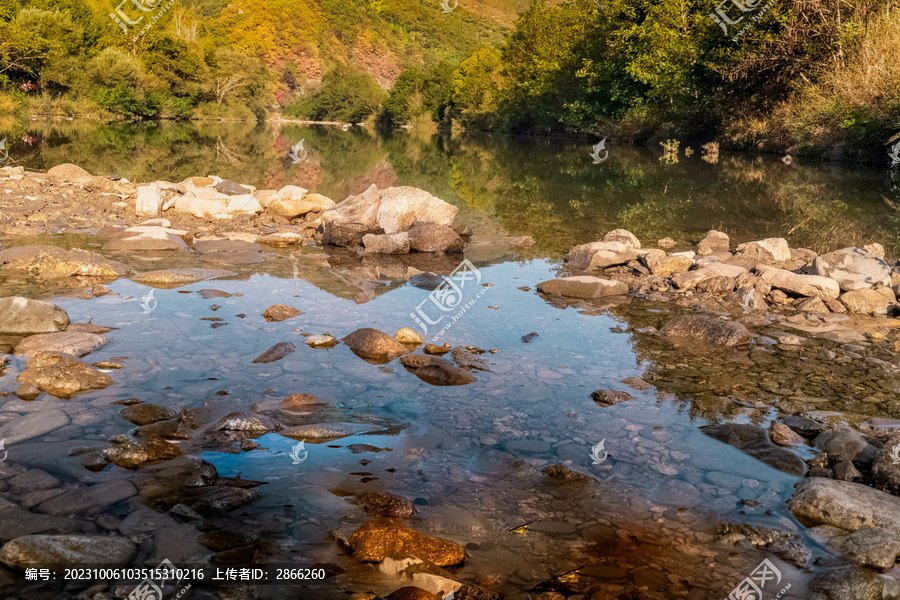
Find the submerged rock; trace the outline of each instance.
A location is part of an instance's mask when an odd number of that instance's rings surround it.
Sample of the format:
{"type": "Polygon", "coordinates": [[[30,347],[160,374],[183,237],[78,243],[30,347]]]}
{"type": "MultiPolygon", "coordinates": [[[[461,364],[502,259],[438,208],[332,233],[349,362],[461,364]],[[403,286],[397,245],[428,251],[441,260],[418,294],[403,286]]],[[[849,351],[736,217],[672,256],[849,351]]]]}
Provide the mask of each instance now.
{"type": "Polygon", "coordinates": [[[145,251],[188,251],[188,246],[184,238],[191,239],[191,234],[185,231],[179,231],[157,226],[137,226],[126,228],[104,245],[103,249],[112,251],[116,250],[145,251]]]}
{"type": "Polygon", "coordinates": [[[441,365],[447,367],[454,367],[453,363],[448,360],[433,355],[421,354],[408,354],[401,357],[400,362],[409,369],[414,370],[431,365],[441,365]]]}
{"type": "Polygon", "coordinates": [[[388,362],[408,352],[407,348],[390,336],[373,328],[361,328],[344,337],[342,341],[358,356],[364,359],[384,363],[388,362]]]}
{"type": "Polygon", "coordinates": [[[363,236],[362,242],[366,252],[377,254],[406,254],[410,252],[411,247],[409,233],[405,232],[400,233],[375,235],[376,234],[367,234],[363,236]]]}
{"type": "Polygon", "coordinates": [[[293,439],[315,444],[323,443],[350,436],[379,429],[379,428],[353,423],[323,423],[317,424],[303,425],[282,430],[279,434],[293,439]]]}
{"type": "Polygon", "coordinates": [[[303,314],[303,312],[294,307],[281,304],[277,304],[269,307],[264,311],[263,316],[267,322],[280,322],[303,314]]]}
{"type": "Polygon", "coordinates": [[[428,561],[438,566],[449,566],[462,563],[466,556],[465,549],[460,545],[451,541],[429,536],[404,527],[389,519],[376,519],[361,526],[349,539],[351,554],[357,559],[363,562],[380,562],[388,557],[409,554],[428,561]]]}
{"type": "Polygon", "coordinates": [[[12,270],[23,271],[38,279],[50,279],[74,277],[92,277],[110,281],[132,274],[133,270],[125,264],[110,260],[98,254],[78,249],[68,250],[55,246],[21,246],[0,250],[0,268],[12,270]]]}
{"type": "Polygon", "coordinates": [[[161,289],[171,289],[211,279],[233,276],[235,272],[215,269],[193,268],[175,268],[145,272],[132,276],[131,280],[142,284],[161,289]]]}
{"type": "Polygon", "coordinates": [[[69,354],[79,358],[102,348],[113,341],[112,339],[102,335],[72,331],[34,335],[26,338],[16,346],[15,353],[29,357],[33,357],[42,352],[69,354]]]}
{"type": "Polygon", "coordinates": [[[286,410],[304,410],[313,405],[319,405],[326,404],[325,402],[314,395],[305,393],[300,393],[298,394],[292,394],[283,399],[280,404],[280,407],[286,410]]]}
{"type": "Polygon", "coordinates": [[[367,514],[378,517],[411,517],[416,511],[414,503],[408,499],[394,494],[376,491],[365,491],[355,495],[353,502],[361,507],[367,514]]]}
{"type": "Polygon", "coordinates": [[[115,383],[112,378],[98,370],[78,360],[73,355],[57,352],[38,352],[28,362],[25,369],[18,376],[18,381],[34,385],[40,390],[58,398],[68,399],[78,393],[95,389],[103,389],[115,383]]]}
{"type": "Polygon", "coordinates": [[[137,426],[142,426],[151,424],[160,421],[170,419],[176,416],[176,413],[169,408],[153,404],[139,404],[126,407],[119,412],[121,416],[137,426]]]}
{"type": "Polygon", "coordinates": [[[49,302],[16,296],[12,297],[0,298],[0,335],[28,335],[59,332],[64,331],[70,322],[69,316],[65,310],[49,302]]]}
{"type": "Polygon", "coordinates": [[[333,347],[340,342],[333,336],[329,335],[313,335],[306,338],[306,344],[311,347],[316,348],[328,348],[333,347]]]}
{"type": "Polygon", "coordinates": [[[260,415],[256,415],[248,416],[241,412],[234,412],[221,418],[208,429],[211,431],[236,431],[254,433],[266,433],[272,431],[279,431],[284,427],[281,423],[272,418],[260,415]]]}
{"type": "Polygon", "coordinates": [[[438,386],[444,386],[465,385],[478,380],[467,370],[456,366],[440,364],[431,364],[419,368],[414,371],[415,375],[427,383],[438,386]]]}
{"type": "Polygon", "coordinates": [[[851,291],[864,288],[870,288],[876,285],[891,286],[891,270],[885,261],[860,248],[849,247],[816,257],[812,264],[810,272],[815,275],[819,275],[832,278],[838,282],[842,291],[851,291]]]}
{"type": "Polygon", "coordinates": [[[181,455],[180,449],[175,445],[161,438],[154,438],[144,439],[126,435],[122,435],[112,439],[113,444],[104,451],[105,458],[110,462],[124,468],[135,469],[147,463],[162,460],[168,460],[181,455]]]}
{"type": "Polygon", "coordinates": [[[774,468],[793,475],[802,476],[807,472],[806,464],[795,454],[772,443],[765,429],[755,425],[726,423],[700,428],[706,435],[732,446],[761,461],[774,468]]]}
{"type": "Polygon", "coordinates": [[[11,445],[23,441],[39,437],[56,430],[69,424],[70,420],[67,414],[61,409],[46,407],[17,419],[8,421],[0,427],[0,439],[4,440],[7,445],[11,445]]]}
{"type": "Polygon", "coordinates": [[[255,358],[250,362],[255,363],[271,363],[279,360],[296,350],[296,346],[290,342],[281,342],[271,347],[255,358]]]}
{"type": "Polygon", "coordinates": [[[73,566],[79,566],[87,564],[107,564],[124,565],[128,563],[136,551],[136,545],[126,538],[117,536],[53,535],[29,535],[14,539],[0,548],[0,561],[12,568],[22,570],[32,565],[61,564],[73,566]]]}
{"type": "Polygon", "coordinates": [[[608,407],[618,403],[634,399],[634,396],[626,392],[607,389],[602,389],[591,392],[591,396],[594,401],[601,406],[608,407]]]}
{"type": "Polygon", "coordinates": [[[621,281],[611,280],[590,276],[575,276],[545,281],[537,285],[537,291],[547,294],[557,294],[561,296],[591,299],[611,295],[620,295],[628,293],[628,286],[621,281]]]}
{"type": "Polygon", "coordinates": [[[566,466],[561,464],[547,466],[542,469],[542,473],[552,479],[564,482],[581,483],[586,483],[594,480],[591,477],[573,470],[566,466]]]}
{"type": "Polygon", "coordinates": [[[659,332],[660,336],[669,340],[712,345],[731,346],[749,342],[753,340],[753,335],[743,324],[733,321],[727,321],[711,317],[696,315],[679,315],[668,321],[659,332]]]}

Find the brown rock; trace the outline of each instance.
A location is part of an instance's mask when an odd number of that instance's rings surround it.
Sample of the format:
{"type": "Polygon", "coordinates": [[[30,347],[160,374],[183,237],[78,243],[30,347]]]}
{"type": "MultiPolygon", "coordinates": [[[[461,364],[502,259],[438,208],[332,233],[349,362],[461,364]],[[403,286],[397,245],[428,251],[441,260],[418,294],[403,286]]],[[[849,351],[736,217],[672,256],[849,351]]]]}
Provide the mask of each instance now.
{"type": "Polygon", "coordinates": [[[78,249],[68,250],[55,246],[34,245],[36,246],[18,246],[0,251],[0,268],[12,270],[23,271],[36,278],[45,280],[50,279],[74,277],[93,277],[111,281],[133,273],[132,269],[122,263],[110,260],[98,254],[78,249]]]}
{"type": "Polygon", "coordinates": [[[281,403],[281,407],[286,410],[305,409],[311,405],[326,404],[315,395],[304,393],[292,394],[285,398],[281,403]]]}
{"type": "Polygon", "coordinates": [[[63,163],[48,170],[47,175],[62,181],[70,183],[84,183],[92,180],[93,176],[88,172],[82,168],[76,165],[68,163],[63,163]]]}
{"type": "Polygon", "coordinates": [[[770,426],[769,431],[770,438],[772,442],[781,446],[788,446],[802,444],[804,439],[784,424],[773,421],[770,426]]]}
{"type": "Polygon", "coordinates": [[[893,302],[885,295],[876,290],[869,288],[861,288],[855,290],[846,292],[839,297],[840,302],[851,312],[872,313],[884,314],[893,302]]]}
{"type": "Polygon", "coordinates": [[[652,274],[659,277],[667,277],[679,273],[688,271],[694,264],[692,259],[682,255],[673,255],[653,261],[650,267],[652,274]]]}
{"type": "Polygon", "coordinates": [[[460,545],[451,541],[429,536],[401,526],[392,520],[379,518],[364,524],[349,539],[352,556],[363,562],[379,562],[388,557],[409,554],[431,562],[438,566],[445,567],[462,563],[466,556],[465,549],[460,545]]]}
{"type": "Polygon", "coordinates": [[[31,384],[42,391],[59,398],[67,399],[78,393],[94,389],[103,389],[115,383],[110,377],[96,369],[79,361],[75,356],[58,352],[39,352],[26,364],[26,369],[19,374],[17,380],[23,383],[31,384]]]}
{"type": "Polygon", "coordinates": [[[176,415],[171,409],[153,404],[136,404],[123,409],[119,412],[124,418],[136,425],[141,426],[148,425],[156,422],[172,418],[176,415]]]}
{"type": "Polygon", "coordinates": [[[408,499],[397,495],[384,492],[374,491],[365,491],[355,495],[354,502],[366,511],[367,514],[376,517],[408,517],[413,515],[416,511],[414,503],[408,499]]]}
{"type": "Polygon", "coordinates": [[[378,362],[388,362],[396,357],[407,353],[407,348],[398,342],[392,337],[382,332],[372,328],[360,328],[341,340],[356,354],[362,358],[378,362]]]}
{"type": "Polygon", "coordinates": [[[280,322],[303,314],[303,312],[294,307],[281,304],[276,304],[267,308],[263,314],[266,321],[273,322],[280,322]]]}
{"type": "Polygon", "coordinates": [[[715,230],[710,230],[698,244],[698,250],[697,255],[704,256],[721,252],[730,252],[730,239],[728,235],[723,232],[715,230]]]}
{"type": "Polygon", "coordinates": [[[450,365],[438,364],[432,364],[416,369],[413,373],[428,384],[439,386],[466,385],[477,380],[468,370],[450,365]]]}
{"type": "Polygon", "coordinates": [[[659,336],[675,341],[687,341],[715,345],[731,346],[752,341],[754,335],[743,325],[733,321],[728,321],[700,315],[682,315],[669,320],[659,332],[659,336]]]}
{"type": "Polygon", "coordinates": [[[385,600],[441,600],[441,597],[418,587],[412,586],[406,586],[396,590],[387,596],[385,600]]]}
{"type": "Polygon", "coordinates": [[[417,222],[408,230],[409,246],[412,250],[420,252],[463,252],[465,245],[462,239],[452,228],[435,223],[417,222]]]}
{"type": "Polygon", "coordinates": [[[606,389],[593,391],[591,394],[592,399],[598,404],[605,407],[608,407],[618,403],[634,399],[634,396],[626,392],[606,389]]]}

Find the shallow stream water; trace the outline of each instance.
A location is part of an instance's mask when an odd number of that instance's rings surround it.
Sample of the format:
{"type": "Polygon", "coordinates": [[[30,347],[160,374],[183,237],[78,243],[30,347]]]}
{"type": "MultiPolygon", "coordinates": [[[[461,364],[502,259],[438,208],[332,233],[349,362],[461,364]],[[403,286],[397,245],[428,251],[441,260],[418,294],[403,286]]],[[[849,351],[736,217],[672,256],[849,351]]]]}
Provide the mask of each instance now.
{"type": "MultiPolygon", "coordinates": [[[[784,506],[798,479],[705,435],[699,427],[720,422],[767,424],[780,414],[808,415],[858,425],[874,417],[900,418],[891,401],[898,390],[883,348],[869,340],[815,339],[801,351],[765,343],[709,356],[681,352],[640,331],[690,307],[638,298],[615,304],[561,304],[538,296],[535,284],[567,273],[562,258],[571,245],[597,239],[614,226],[629,228],[648,246],[667,236],[687,250],[712,226],[727,231],[736,242],[777,234],[818,251],[879,240],[894,255],[900,247],[884,197],[897,194],[889,175],[782,163],[769,157],[722,157],[718,163],[683,157],[679,164],[664,164],[654,151],[612,146],[607,162],[592,165],[588,144],[552,139],[408,137],[318,129],[235,129],[122,128],[109,148],[97,143],[110,128],[32,127],[42,143],[33,155],[16,157],[36,170],[63,161],[141,181],[213,173],[264,188],[292,182],[339,199],[370,184],[419,186],[462,208],[456,223],[470,223],[476,234],[466,254],[482,280],[464,298],[477,300],[438,342],[482,348],[486,370],[475,370],[476,383],[438,388],[416,378],[397,362],[370,365],[341,344],[331,349],[310,349],[303,334],[331,333],[338,339],[363,326],[386,331],[416,326],[409,315],[430,293],[389,275],[391,265],[359,259],[343,251],[306,246],[294,254],[269,249],[258,264],[227,266],[236,276],[153,292],[155,304],[147,305],[148,287],[123,279],[107,285],[114,294],[88,299],[81,288],[49,288],[27,280],[0,275],[0,294],[49,298],[68,312],[72,321],[111,326],[114,342],[89,356],[90,362],[117,359],[125,368],[108,372],[116,384],[69,400],[15,398],[20,361],[14,357],[0,380],[0,426],[26,414],[59,408],[71,423],[7,448],[9,464],[45,470],[67,487],[140,477],[114,465],[95,473],[83,468],[81,449],[106,447],[109,439],[132,429],[114,402],[130,398],[175,409],[199,408],[208,423],[263,401],[309,392],[329,403],[296,421],[352,423],[365,433],[296,449],[297,441],[272,432],[252,439],[261,447],[248,451],[191,440],[176,442],[184,452],[213,463],[220,475],[261,482],[259,499],[215,520],[217,526],[258,537],[269,563],[334,563],[347,571],[316,587],[260,586],[221,597],[346,597],[346,592],[372,590],[386,595],[399,585],[394,577],[344,555],[332,532],[359,527],[369,518],[345,498],[362,490],[379,490],[415,499],[417,511],[409,526],[466,545],[469,557],[457,576],[468,581],[494,577],[493,591],[524,599],[554,587],[567,595],[590,584],[636,586],[666,598],[723,598],[767,556],[792,588],[782,598],[801,598],[816,561],[803,568],[748,545],[721,541],[716,528],[732,520],[789,531],[821,561],[831,561],[784,506]],[[540,473],[543,467],[561,463],[596,480],[588,484],[559,483],[540,473]],[[286,165],[277,156],[302,137],[314,155],[306,165],[286,165]],[[278,342],[294,342],[297,350],[278,362],[253,365],[252,359],[278,342]],[[594,389],[626,390],[636,398],[604,409],[591,399],[594,389]],[[299,308],[304,314],[280,323],[263,320],[264,308],[279,303],[299,308]],[[214,160],[212,147],[240,141],[245,161],[214,160]],[[524,248],[506,242],[513,235],[532,235],[537,243],[524,248]],[[651,383],[641,391],[620,382],[638,376],[651,383]],[[184,136],[196,156],[184,157],[181,142],[184,136]],[[200,289],[229,293],[204,299],[200,289]],[[122,147],[132,147],[134,160],[124,160],[122,147]]],[[[193,563],[210,554],[180,521],[154,511],[155,560],[193,563]]],[[[200,265],[193,256],[111,256],[139,270],[200,265]]],[[[121,520],[164,505],[140,495],[102,509],[121,520]]],[[[10,242],[55,244],[97,251],[102,243],[90,235],[61,235],[10,242]]],[[[47,587],[26,588],[10,571],[0,579],[12,597],[59,597],[47,587]]],[[[95,532],[98,513],[74,516],[85,532],[95,532]]],[[[801,333],[773,322],[765,334],[801,333]]],[[[161,463],[141,470],[153,477],[161,463]]]]}

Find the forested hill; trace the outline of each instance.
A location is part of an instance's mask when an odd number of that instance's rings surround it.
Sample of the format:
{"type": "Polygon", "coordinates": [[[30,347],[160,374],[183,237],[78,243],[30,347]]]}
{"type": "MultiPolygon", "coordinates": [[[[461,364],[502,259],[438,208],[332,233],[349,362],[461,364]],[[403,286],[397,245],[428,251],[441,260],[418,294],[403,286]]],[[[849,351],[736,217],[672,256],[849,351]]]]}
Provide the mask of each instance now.
{"type": "Polygon", "coordinates": [[[136,5],[142,0],[71,0],[5,0],[0,7],[0,73],[8,84],[33,81],[41,93],[92,99],[111,112],[151,116],[184,116],[199,106],[207,112],[240,117],[244,105],[259,116],[260,110],[271,108],[271,104],[256,105],[251,98],[270,97],[285,105],[319,87],[324,74],[340,64],[359,68],[384,89],[391,87],[404,68],[427,68],[442,63],[456,65],[480,47],[499,44],[528,0],[450,0],[448,13],[437,0],[143,0],[144,10],[136,5]],[[145,18],[126,32],[109,16],[118,6],[129,19],[145,18]],[[132,39],[153,17],[157,18],[138,40],[132,39]],[[228,86],[233,77],[242,81],[228,86]],[[232,105],[230,112],[221,105],[232,105]]]}

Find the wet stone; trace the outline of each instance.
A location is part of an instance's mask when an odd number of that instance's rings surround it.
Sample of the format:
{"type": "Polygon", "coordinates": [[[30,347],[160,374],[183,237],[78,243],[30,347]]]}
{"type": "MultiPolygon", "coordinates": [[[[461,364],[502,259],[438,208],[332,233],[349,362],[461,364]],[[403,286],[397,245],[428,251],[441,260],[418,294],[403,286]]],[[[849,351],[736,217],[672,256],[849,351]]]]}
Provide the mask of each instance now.
{"type": "Polygon", "coordinates": [[[295,307],[293,307],[281,304],[277,304],[267,308],[264,312],[263,315],[266,321],[273,322],[278,322],[293,318],[304,313],[295,307]]]}
{"type": "Polygon", "coordinates": [[[172,418],[176,415],[173,410],[164,407],[152,404],[140,404],[129,406],[121,410],[120,413],[124,418],[136,425],[141,426],[172,418]]]}
{"type": "Polygon", "coordinates": [[[355,495],[354,502],[362,508],[367,514],[377,517],[408,517],[413,515],[416,511],[414,503],[406,498],[397,495],[384,492],[372,491],[366,491],[355,495]]]}
{"type": "Polygon", "coordinates": [[[600,406],[607,407],[623,402],[634,399],[634,396],[626,392],[606,389],[593,391],[591,394],[592,399],[600,406]]]}
{"type": "Polygon", "coordinates": [[[203,533],[198,538],[198,542],[205,547],[215,552],[219,552],[253,544],[255,540],[251,537],[242,533],[224,530],[215,530],[203,533]]]}
{"type": "Polygon", "coordinates": [[[431,562],[439,566],[449,566],[462,563],[466,556],[465,549],[459,544],[436,537],[432,537],[404,527],[389,519],[377,519],[367,523],[356,530],[350,538],[349,543],[353,557],[363,562],[379,562],[390,556],[401,554],[410,554],[431,562]]]}

